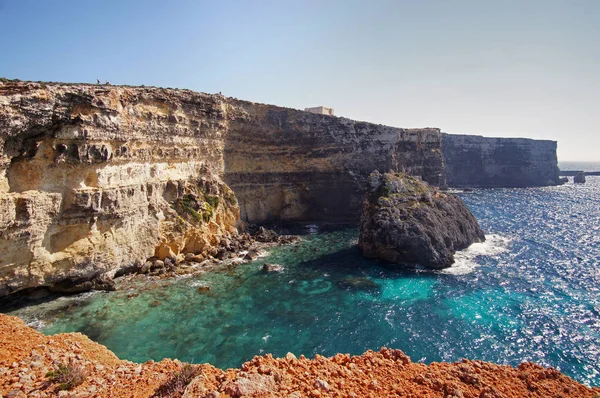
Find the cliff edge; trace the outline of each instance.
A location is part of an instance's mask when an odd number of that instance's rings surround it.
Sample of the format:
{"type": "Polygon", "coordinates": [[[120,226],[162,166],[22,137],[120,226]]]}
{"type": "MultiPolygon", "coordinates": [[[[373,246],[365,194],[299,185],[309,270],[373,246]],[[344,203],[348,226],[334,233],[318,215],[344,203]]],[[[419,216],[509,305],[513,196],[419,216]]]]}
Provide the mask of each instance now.
{"type": "Polygon", "coordinates": [[[72,286],[106,285],[115,274],[142,267],[148,258],[176,260],[189,253],[205,255],[221,241],[237,235],[243,220],[253,222],[325,221],[356,221],[359,213],[366,177],[374,168],[403,170],[438,185],[444,181],[439,129],[401,129],[321,115],[186,90],[82,84],[67,84],[0,81],[0,250],[0,296],[39,286],[70,290],[72,286]]]}
{"type": "Polygon", "coordinates": [[[185,90],[144,87],[9,81],[0,79],[0,250],[0,297],[30,288],[45,286],[66,290],[79,286],[109,286],[113,275],[142,267],[149,258],[177,261],[187,254],[201,254],[204,259],[220,242],[237,236],[244,223],[330,222],[358,222],[368,175],[374,170],[396,170],[417,177],[435,186],[445,186],[446,174],[451,185],[492,186],[552,185],[556,162],[555,144],[532,143],[527,145],[473,144],[465,138],[452,139],[435,128],[404,129],[357,121],[185,90]],[[513,166],[517,147],[519,163],[513,166]]]}

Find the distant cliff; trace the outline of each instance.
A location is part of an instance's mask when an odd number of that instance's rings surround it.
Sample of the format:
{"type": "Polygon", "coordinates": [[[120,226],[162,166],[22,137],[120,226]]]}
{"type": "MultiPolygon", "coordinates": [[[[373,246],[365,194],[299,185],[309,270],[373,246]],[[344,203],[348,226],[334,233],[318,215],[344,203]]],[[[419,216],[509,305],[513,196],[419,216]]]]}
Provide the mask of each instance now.
{"type": "Polygon", "coordinates": [[[442,151],[444,159],[446,183],[451,187],[526,187],[555,185],[560,183],[556,151],[557,141],[527,139],[523,138],[492,138],[479,136],[446,134],[442,133],[442,151]]]}

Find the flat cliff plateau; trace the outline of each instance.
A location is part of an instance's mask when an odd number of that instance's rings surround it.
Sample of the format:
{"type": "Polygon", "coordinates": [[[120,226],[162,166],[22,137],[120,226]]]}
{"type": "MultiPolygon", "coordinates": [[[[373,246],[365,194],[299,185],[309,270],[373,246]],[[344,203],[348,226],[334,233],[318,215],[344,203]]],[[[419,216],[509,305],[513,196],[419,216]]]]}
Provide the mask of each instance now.
{"type": "Polygon", "coordinates": [[[537,140],[521,138],[494,138],[470,135],[459,135],[442,133],[442,150],[444,159],[446,184],[451,187],[529,187],[555,185],[561,184],[556,154],[557,142],[548,140],[537,140]]]}
{"type": "Polygon", "coordinates": [[[244,222],[358,221],[366,178],[373,169],[405,171],[435,185],[443,185],[443,166],[440,129],[402,129],[322,115],[185,90],[82,84],[39,83],[1,80],[0,85],[0,211],[0,297],[32,287],[74,285],[91,281],[100,286],[119,272],[141,266],[150,257],[177,259],[188,253],[205,253],[225,238],[236,235],[244,222]]]}
{"type": "Polygon", "coordinates": [[[79,332],[46,336],[26,326],[20,319],[0,314],[0,396],[11,397],[166,397],[209,398],[246,397],[453,397],[476,398],[529,397],[553,397],[596,398],[600,393],[600,389],[587,387],[551,368],[545,368],[532,363],[522,363],[516,368],[479,361],[464,360],[454,363],[433,363],[429,365],[413,362],[400,350],[382,348],[379,352],[368,351],[358,357],[341,353],[329,358],[318,355],[311,359],[289,353],[283,358],[274,358],[270,355],[257,356],[237,369],[221,370],[209,364],[195,365],[185,364],[177,360],[165,359],[159,362],[149,361],[139,364],[119,359],[105,347],[90,340],[79,332]],[[51,375],[57,371],[59,364],[69,367],[62,378],[51,375]]]}

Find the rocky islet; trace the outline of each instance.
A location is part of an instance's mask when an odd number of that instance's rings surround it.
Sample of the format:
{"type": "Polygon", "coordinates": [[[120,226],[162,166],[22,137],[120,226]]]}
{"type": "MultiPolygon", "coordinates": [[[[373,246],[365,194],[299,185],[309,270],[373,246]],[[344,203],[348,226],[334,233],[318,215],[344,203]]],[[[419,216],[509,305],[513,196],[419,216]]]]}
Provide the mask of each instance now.
{"type": "Polygon", "coordinates": [[[454,252],[467,248],[472,243],[485,241],[485,236],[475,218],[460,198],[455,195],[441,192],[425,183],[407,175],[399,173],[380,173],[376,171],[369,176],[368,183],[369,191],[365,200],[361,220],[359,246],[364,256],[385,260],[395,263],[423,266],[436,269],[452,266],[454,262],[454,252]]]}

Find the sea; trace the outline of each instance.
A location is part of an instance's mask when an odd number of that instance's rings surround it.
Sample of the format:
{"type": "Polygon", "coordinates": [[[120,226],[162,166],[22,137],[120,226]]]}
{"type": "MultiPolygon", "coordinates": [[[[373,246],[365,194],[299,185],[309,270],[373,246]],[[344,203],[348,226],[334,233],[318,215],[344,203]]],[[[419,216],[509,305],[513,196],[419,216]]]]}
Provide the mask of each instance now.
{"type": "MultiPolygon", "coordinates": [[[[115,352],[120,358],[138,362],[174,358],[195,363],[209,363],[222,368],[237,367],[254,356],[268,353],[282,357],[288,352],[309,357],[319,354],[329,356],[339,353],[359,354],[385,346],[400,349],[417,362],[457,361],[466,358],[516,366],[526,360],[553,367],[587,385],[600,386],[600,176],[589,176],[585,184],[568,183],[562,186],[520,189],[481,189],[459,194],[486,231],[486,240],[458,253],[453,267],[439,271],[402,267],[363,258],[357,246],[358,227],[308,225],[297,227],[304,240],[297,244],[272,248],[265,256],[249,263],[191,277],[155,281],[131,280],[117,292],[97,292],[48,299],[25,306],[4,306],[0,311],[18,316],[44,333],[81,332],[115,352]],[[265,262],[284,265],[282,273],[265,273],[260,269],[265,262]]],[[[563,169],[600,170],[600,165],[561,165],[563,169]]]]}

